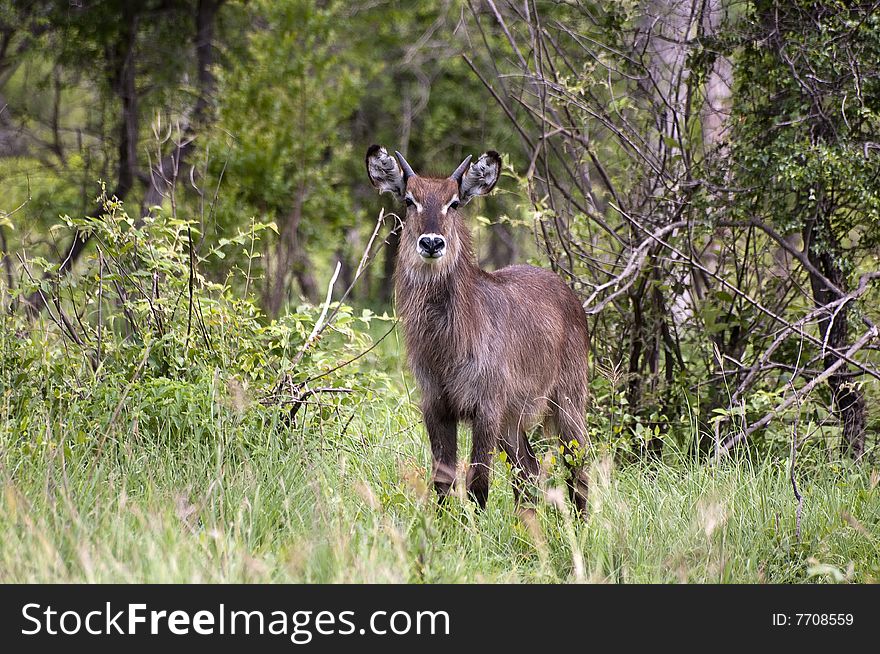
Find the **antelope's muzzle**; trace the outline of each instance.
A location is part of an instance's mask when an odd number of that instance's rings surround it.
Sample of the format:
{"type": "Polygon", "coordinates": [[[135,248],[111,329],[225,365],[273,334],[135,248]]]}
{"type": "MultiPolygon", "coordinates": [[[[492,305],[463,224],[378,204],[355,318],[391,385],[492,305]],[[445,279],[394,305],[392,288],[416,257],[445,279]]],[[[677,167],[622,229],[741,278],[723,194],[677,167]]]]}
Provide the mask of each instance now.
{"type": "Polygon", "coordinates": [[[422,234],[419,238],[417,244],[417,250],[419,255],[424,259],[437,259],[444,255],[446,248],[446,242],[444,238],[437,234],[422,234]]]}

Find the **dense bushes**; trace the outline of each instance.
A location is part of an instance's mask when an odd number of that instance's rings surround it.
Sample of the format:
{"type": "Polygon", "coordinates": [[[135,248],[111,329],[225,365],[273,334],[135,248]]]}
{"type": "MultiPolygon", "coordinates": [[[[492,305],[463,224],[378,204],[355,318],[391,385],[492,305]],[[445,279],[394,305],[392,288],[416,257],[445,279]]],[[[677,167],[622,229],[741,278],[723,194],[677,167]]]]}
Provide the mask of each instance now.
{"type": "Polygon", "coordinates": [[[351,308],[332,303],[330,323],[318,339],[306,343],[321,309],[304,304],[276,320],[266,320],[247,291],[253,287],[247,270],[233,269],[225,279],[213,282],[200,272],[205,260],[221,258],[232,248],[251,253],[264,232],[275,227],[258,223],[198,255],[191,246],[201,237],[198,224],[158,210],[138,221],[130,217],[120,201],[102,196],[102,215],[65,221],[90,238],[96,246],[79,260],[75,274],[58,279],[56,267],[43,260],[22,261],[32,281],[17,288],[12,301],[22,301],[36,290],[48,299],[46,311],[35,321],[23,311],[5,314],[0,331],[2,407],[2,428],[25,448],[56,443],[94,444],[111,435],[136,433],[174,438],[200,437],[210,433],[213,413],[220,411],[235,413],[288,411],[302,400],[336,408],[350,402],[349,394],[383,385],[384,379],[368,357],[342,366],[369,347],[368,327],[375,316],[367,310],[356,315],[351,308]]]}

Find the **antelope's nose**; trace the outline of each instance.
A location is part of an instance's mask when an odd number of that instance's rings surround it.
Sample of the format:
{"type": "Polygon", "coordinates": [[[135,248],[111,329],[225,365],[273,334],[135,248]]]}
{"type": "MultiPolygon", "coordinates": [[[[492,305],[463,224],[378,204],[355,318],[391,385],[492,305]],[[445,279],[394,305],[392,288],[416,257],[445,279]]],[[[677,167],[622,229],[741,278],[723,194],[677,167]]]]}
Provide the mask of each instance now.
{"type": "Polygon", "coordinates": [[[420,254],[426,257],[433,258],[441,256],[446,246],[445,239],[441,236],[434,234],[424,234],[418,238],[418,246],[420,254]]]}

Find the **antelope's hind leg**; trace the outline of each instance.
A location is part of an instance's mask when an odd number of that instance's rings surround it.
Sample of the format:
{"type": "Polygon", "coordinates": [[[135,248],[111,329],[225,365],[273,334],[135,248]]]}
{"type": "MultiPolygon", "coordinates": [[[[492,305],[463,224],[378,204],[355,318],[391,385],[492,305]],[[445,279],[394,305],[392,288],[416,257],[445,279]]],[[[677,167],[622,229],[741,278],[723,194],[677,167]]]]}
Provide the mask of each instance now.
{"type": "Polygon", "coordinates": [[[569,400],[563,404],[554,404],[553,411],[553,418],[563,450],[563,458],[568,471],[568,479],[569,495],[579,514],[585,518],[587,514],[588,484],[588,478],[583,468],[583,464],[588,445],[586,427],[583,412],[577,404],[569,400]]]}
{"type": "Polygon", "coordinates": [[[477,415],[473,422],[473,440],[470,465],[468,469],[467,488],[470,498],[478,505],[479,509],[484,509],[488,499],[492,458],[492,452],[498,443],[500,430],[500,421],[489,415],[477,415]]]}
{"type": "Polygon", "coordinates": [[[502,435],[502,446],[515,471],[514,488],[515,503],[519,510],[524,505],[533,506],[537,497],[537,486],[540,470],[539,462],[525,434],[518,425],[511,425],[505,429],[502,435]]]}

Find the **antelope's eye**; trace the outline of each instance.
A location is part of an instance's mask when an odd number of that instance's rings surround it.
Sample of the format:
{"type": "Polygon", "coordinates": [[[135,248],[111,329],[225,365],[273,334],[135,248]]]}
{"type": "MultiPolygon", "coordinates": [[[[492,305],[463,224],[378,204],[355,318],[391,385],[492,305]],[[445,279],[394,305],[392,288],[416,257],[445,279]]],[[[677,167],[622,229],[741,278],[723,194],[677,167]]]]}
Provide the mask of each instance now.
{"type": "Polygon", "coordinates": [[[457,209],[460,205],[460,202],[457,200],[453,200],[449,205],[449,207],[453,209],[457,209]]]}
{"type": "Polygon", "coordinates": [[[406,197],[405,199],[405,203],[407,207],[411,207],[415,204],[413,199],[409,197],[406,197]]]}

